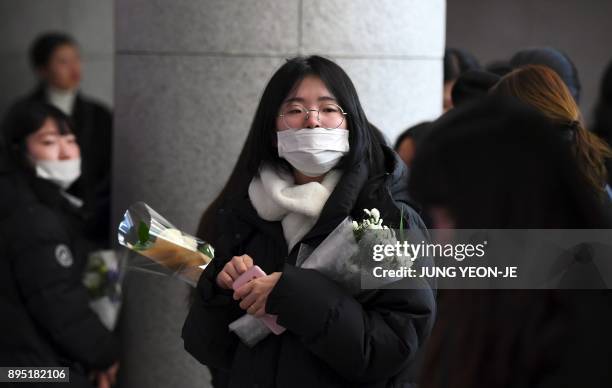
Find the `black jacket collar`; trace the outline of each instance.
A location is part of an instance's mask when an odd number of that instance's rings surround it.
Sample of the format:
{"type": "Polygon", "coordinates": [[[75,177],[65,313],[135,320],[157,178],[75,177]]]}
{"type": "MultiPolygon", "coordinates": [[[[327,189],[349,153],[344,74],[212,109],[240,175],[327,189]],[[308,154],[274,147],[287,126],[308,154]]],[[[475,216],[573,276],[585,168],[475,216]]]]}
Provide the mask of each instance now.
{"type": "Polygon", "coordinates": [[[361,192],[368,178],[368,166],[363,159],[359,164],[344,173],[342,177],[326,202],[317,221],[310,231],[303,237],[302,241],[308,241],[319,237],[328,235],[341,221],[352,213],[361,192]]]}
{"type": "Polygon", "coordinates": [[[61,188],[52,182],[30,174],[26,178],[34,194],[39,201],[50,208],[65,212],[81,218],[81,213],[79,209],[73,205],[62,195],[61,188]]]}

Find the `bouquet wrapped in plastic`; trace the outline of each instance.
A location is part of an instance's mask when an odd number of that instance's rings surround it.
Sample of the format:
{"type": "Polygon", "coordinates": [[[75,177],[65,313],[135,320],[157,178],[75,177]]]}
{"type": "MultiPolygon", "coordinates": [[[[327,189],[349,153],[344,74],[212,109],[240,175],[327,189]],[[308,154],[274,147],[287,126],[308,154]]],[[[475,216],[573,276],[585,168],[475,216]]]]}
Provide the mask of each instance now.
{"type": "MultiPolygon", "coordinates": [[[[374,263],[371,259],[371,253],[374,245],[394,245],[398,241],[395,232],[384,225],[378,209],[364,209],[366,217],[359,222],[346,218],[331,232],[325,240],[314,249],[306,245],[302,244],[297,258],[296,265],[303,268],[315,269],[342,286],[351,294],[355,295],[362,291],[362,282],[363,276],[371,272],[366,266],[374,263]]],[[[412,264],[411,256],[393,256],[376,265],[388,269],[404,267],[409,268],[412,264]]],[[[385,285],[379,282],[379,286],[385,285]]]]}
{"type": "Polygon", "coordinates": [[[110,250],[99,250],[91,253],[88,258],[83,279],[83,283],[88,292],[90,300],[89,304],[91,309],[97,314],[101,322],[107,329],[112,330],[115,328],[121,306],[121,300],[122,290],[121,286],[124,273],[124,267],[125,261],[123,257],[118,255],[116,251],[110,250]]]}
{"type": "MultiPolygon", "coordinates": [[[[214,257],[214,250],[212,246],[202,240],[180,231],[167,220],[145,203],[139,202],[134,204],[125,212],[124,217],[119,226],[118,240],[120,244],[148,259],[143,263],[135,263],[136,257],[132,262],[132,268],[150,273],[175,276],[192,286],[195,287],[203,271],[214,257]]],[[[271,329],[280,334],[284,329],[275,324],[274,317],[267,316],[260,319],[253,318],[256,322],[267,330],[271,329]]]]}
{"type": "Polygon", "coordinates": [[[118,239],[120,244],[150,260],[135,267],[141,270],[159,274],[166,274],[177,277],[194,287],[203,271],[214,257],[214,250],[211,245],[178,229],[144,202],[136,202],[125,213],[122,221],[119,226],[118,239]]]}

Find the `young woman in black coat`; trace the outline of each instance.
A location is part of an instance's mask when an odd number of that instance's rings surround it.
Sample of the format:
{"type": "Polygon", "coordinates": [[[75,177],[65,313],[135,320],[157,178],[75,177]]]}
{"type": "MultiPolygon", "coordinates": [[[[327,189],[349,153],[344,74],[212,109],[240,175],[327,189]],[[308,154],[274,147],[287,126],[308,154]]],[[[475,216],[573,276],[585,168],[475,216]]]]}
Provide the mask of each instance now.
{"type": "Polygon", "coordinates": [[[434,292],[429,288],[418,290],[369,290],[354,296],[319,272],[294,266],[301,243],[316,247],[347,215],[359,220],[363,218],[363,209],[377,208],[388,227],[398,227],[403,213],[404,224],[411,228],[424,228],[422,221],[408,203],[405,168],[393,152],[384,146],[365,116],[352,82],[338,65],[320,56],[291,58],[275,73],[265,89],[241,155],[223,191],[205,213],[198,234],[216,247],[216,259],[207,267],[198,284],[197,291],[183,329],[185,349],[212,369],[214,386],[245,387],[406,386],[410,384],[409,367],[432,326],[435,311],[434,292]],[[286,331],[280,335],[270,335],[250,349],[228,330],[228,325],[245,314],[260,316],[265,313],[274,314],[286,331]],[[234,293],[231,288],[232,282],[254,264],[260,266],[268,275],[254,280],[234,293]]]}
{"type": "Polygon", "coordinates": [[[80,149],[64,115],[53,107],[34,102],[25,102],[16,107],[4,122],[2,129],[4,148],[2,154],[5,160],[0,168],[0,190],[3,199],[0,208],[0,365],[8,367],[68,367],[70,371],[70,387],[94,387],[90,378],[96,376],[98,387],[107,387],[114,381],[118,366],[118,341],[115,335],[105,328],[96,314],[90,309],[88,293],[83,283],[83,274],[88,254],[99,247],[88,237],[78,200],[65,191],[80,176],[80,149]]]}

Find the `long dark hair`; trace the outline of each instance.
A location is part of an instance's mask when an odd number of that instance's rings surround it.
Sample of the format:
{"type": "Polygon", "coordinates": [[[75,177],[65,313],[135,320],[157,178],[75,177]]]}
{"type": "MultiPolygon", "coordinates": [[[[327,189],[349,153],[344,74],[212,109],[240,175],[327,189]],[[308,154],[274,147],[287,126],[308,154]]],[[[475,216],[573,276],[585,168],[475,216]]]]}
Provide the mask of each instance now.
{"type": "Polygon", "coordinates": [[[267,84],[258,106],[246,140],[237,162],[227,182],[219,195],[203,214],[197,232],[198,236],[214,242],[214,227],[213,222],[216,211],[226,199],[232,196],[243,196],[247,192],[248,186],[262,164],[267,163],[279,168],[290,169],[289,164],[278,156],[277,148],[276,121],[282,103],[292,90],[307,76],[315,76],[320,78],[347,114],[350,150],[337,165],[338,169],[347,169],[364,159],[368,162],[370,174],[377,173],[384,168],[382,144],[374,129],[369,123],[361,105],[354,85],[343,69],[331,60],[318,56],[291,58],[278,69],[267,84]]]}

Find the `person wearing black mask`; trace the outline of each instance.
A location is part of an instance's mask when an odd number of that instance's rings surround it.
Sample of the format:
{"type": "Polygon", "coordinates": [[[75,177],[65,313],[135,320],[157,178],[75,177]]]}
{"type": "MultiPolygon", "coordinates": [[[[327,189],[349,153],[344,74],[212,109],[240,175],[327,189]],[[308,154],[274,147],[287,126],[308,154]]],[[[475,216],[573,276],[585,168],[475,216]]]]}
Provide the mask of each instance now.
{"type": "Polygon", "coordinates": [[[0,312],[3,317],[0,324],[0,365],[21,367],[70,367],[70,387],[92,387],[89,377],[96,377],[99,387],[107,386],[115,380],[118,364],[118,341],[114,334],[105,328],[96,314],[90,309],[88,292],[83,283],[83,274],[88,254],[100,247],[85,237],[84,220],[79,210],[80,201],[66,190],[80,175],[80,150],[66,116],[56,108],[36,102],[24,102],[15,107],[3,123],[2,132],[6,161],[0,176],[0,190],[4,193],[0,213],[0,312]]]}
{"type": "Polygon", "coordinates": [[[69,116],[73,124],[73,131],[82,154],[82,173],[77,181],[68,188],[70,194],[84,201],[82,210],[89,228],[95,229],[98,241],[108,245],[110,228],[110,196],[112,133],[112,115],[106,107],[84,95],[79,89],[82,75],[80,54],[76,41],[65,33],[44,33],[34,41],[30,49],[30,63],[39,81],[35,90],[15,105],[12,109],[24,101],[35,101],[50,104],[69,116]]]}

